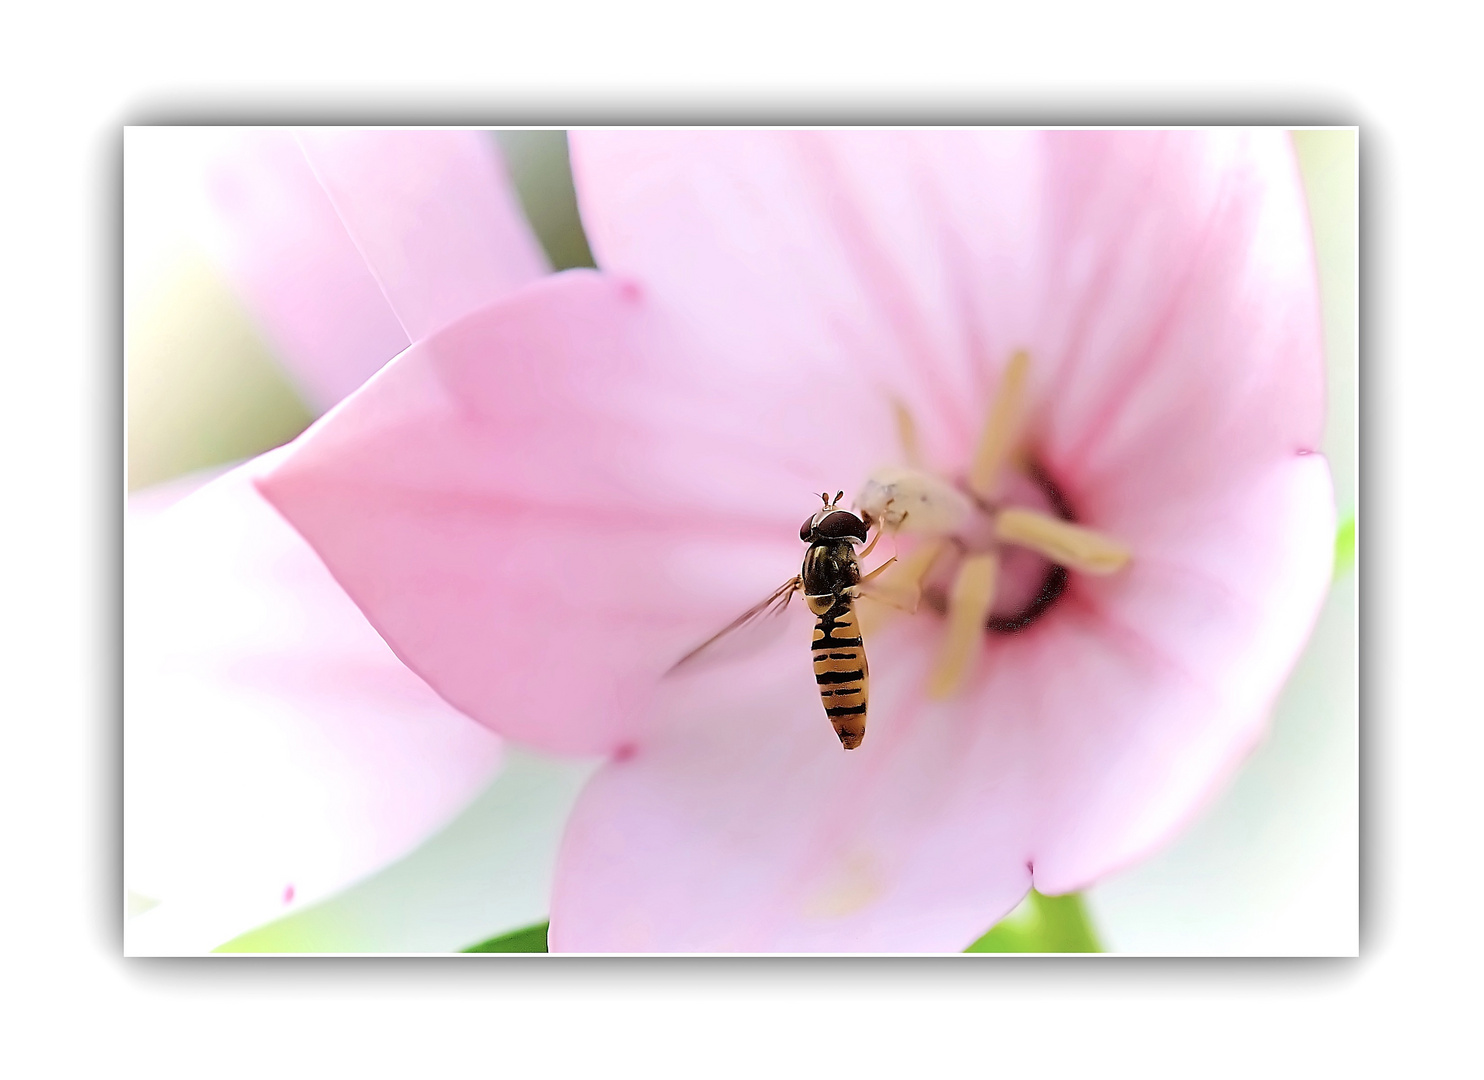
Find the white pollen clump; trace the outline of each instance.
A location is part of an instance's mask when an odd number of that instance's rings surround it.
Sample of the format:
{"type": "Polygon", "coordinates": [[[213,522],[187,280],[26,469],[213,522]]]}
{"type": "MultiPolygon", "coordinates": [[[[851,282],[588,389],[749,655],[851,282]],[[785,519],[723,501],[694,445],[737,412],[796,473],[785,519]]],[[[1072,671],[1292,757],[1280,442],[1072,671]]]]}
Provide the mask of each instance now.
{"type": "Polygon", "coordinates": [[[910,468],[884,467],[874,471],[860,490],[856,502],[863,515],[871,522],[880,522],[888,529],[909,534],[949,536],[963,534],[975,514],[975,508],[968,496],[937,475],[910,468]]]}

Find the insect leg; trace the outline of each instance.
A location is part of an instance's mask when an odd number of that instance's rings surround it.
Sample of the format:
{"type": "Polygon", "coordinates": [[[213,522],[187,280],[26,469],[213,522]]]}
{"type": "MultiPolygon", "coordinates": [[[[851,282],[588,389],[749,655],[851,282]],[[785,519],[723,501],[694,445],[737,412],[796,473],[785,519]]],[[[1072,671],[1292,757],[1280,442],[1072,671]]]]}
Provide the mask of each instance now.
{"type": "Polygon", "coordinates": [[[911,595],[900,595],[896,592],[883,590],[879,591],[874,588],[862,588],[856,586],[856,595],[860,598],[879,602],[897,610],[909,614],[915,614],[919,603],[919,596],[915,594],[911,595]]]}
{"type": "Polygon", "coordinates": [[[872,580],[897,561],[897,557],[893,554],[888,560],[860,579],[860,585],[872,580]]]}
{"type": "MultiPolygon", "coordinates": [[[[862,593],[863,598],[875,601],[882,605],[909,613],[916,613],[921,597],[921,583],[935,562],[944,545],[943,541],[934,539],[921,544],[895,565],[895,569],[862,593]]],[[[891,613],[873,605],[863,611],[864,632],[869,635],[877,629],[891,613]]]]}

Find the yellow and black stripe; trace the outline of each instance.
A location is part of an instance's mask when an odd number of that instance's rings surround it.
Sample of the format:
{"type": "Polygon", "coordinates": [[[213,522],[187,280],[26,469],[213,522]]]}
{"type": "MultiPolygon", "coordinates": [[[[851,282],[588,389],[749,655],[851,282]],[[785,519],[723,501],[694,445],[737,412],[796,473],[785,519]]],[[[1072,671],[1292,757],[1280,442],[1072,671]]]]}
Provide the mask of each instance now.
{"type": "Polygon", "coordinates": [[[857,617],[849,598],[838,597],[827,611],[818,616],[812,644],[814,673],[825,710],[844,748],[849,750],[860,746],[865,733],[868,691],[868,669],[857,617]]]}

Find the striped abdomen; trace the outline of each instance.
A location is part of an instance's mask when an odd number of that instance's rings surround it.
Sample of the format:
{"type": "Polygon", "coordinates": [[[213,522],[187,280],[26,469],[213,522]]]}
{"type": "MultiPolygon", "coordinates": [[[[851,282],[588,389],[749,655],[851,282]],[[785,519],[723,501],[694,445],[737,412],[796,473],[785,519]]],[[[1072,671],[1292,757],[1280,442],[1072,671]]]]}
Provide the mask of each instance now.
{"type": "Polygon", "coordinates": [[[844,748],[849,750],[860,746],[865,732],[868,692],[868,668],[857,618],[850,599],[838,596],[826,611],[818,615],[812,643],[814,672],[825,710],[844,748]]]}

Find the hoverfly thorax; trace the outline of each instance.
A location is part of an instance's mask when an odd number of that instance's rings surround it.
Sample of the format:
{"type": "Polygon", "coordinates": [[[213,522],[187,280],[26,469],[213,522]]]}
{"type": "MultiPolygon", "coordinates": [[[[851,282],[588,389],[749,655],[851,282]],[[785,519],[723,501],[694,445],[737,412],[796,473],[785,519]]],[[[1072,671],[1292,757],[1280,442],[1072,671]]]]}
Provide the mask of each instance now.
{"type": "Polygon", "coordinates": [[[841,496],[837,495],[835,502],[822,495],[826,505],[805,521],[800,531],[801,537],[808,545],[801,572],[802,591],[812,612],[818,617],[837,604],[853,600],[855,587],[860,583],[860,568],[855,547],[866,540],[867,526],[859,516],[834,504],[841,496]]]}

